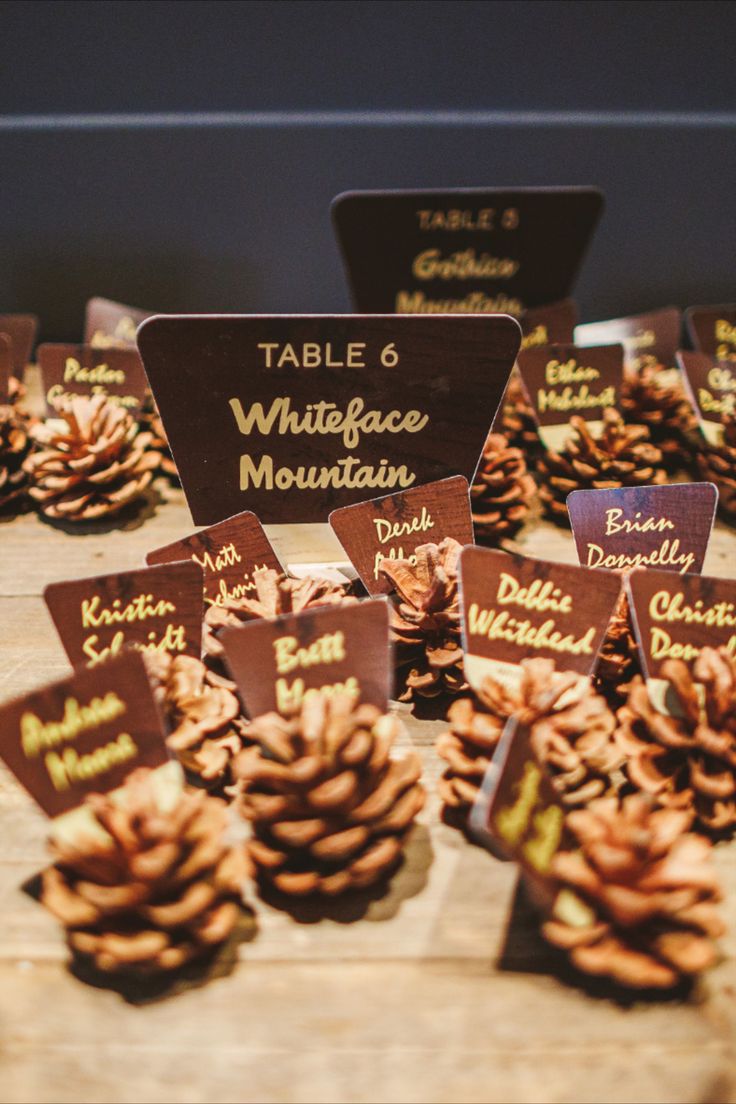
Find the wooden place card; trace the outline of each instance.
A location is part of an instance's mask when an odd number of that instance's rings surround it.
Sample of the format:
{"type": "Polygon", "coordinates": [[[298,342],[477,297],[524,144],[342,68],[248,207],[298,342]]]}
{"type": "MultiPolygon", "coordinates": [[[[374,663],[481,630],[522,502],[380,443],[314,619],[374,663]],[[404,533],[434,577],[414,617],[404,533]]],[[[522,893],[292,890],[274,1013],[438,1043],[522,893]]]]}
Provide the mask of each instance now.
{"type": "Polygon", "coordinates": [[[365,313],[431,314],[504,312],[519,317],[527,309],[567,298],[602,210],[603,196],[595,188],[450,189],[443,191],[396,191],[344,193],[332,202],[333,219],[356,311],[365,313]]]}
{"type": "Polygon", "coordinates": [[[76,395],[104,395],[134,413],[141,407],[147,390],[147,382],[142,363],[135,348],[96,348],[89,345],[55,344],[47,343],[39,346],[38,357],[43,383],[44,398],[48,409],[52,412],[57,401],[76,395]]]}
{"type": "Polygon", "coordinates": [[[12,351],[13,375],[22,378],[26,365],[30,362],[37,334],[39,322],[37,316],[30,314],[0,314],[0,333],[7,335],[10,340],[12,351]]]}
{"type": "Polygon", "coordinates": [[[8,404],[9,398],[9,382],[13,367],[12,360],[12,348],[10,339],[6,334],[0,333],[0,405],[8,404]]]}
{"type": "Polygon", "coordinates": [[[517,683],[521,673],[519,665],[523,659],[535,656],[553,658],[559,669],[576,671],[587,676],[591,673],[609,621],[620,593],[620,581],[614,574],[570,565],[536,560],[495,550],[467,546],[460,555],[459,567],[465,674],[470,685],[477,691],[487,673],[512,686],[517,683]]]}
{"type": "Polygon", "coordinates": [[[318,608],[269,620],[261,620],[222,631],[220,635],[229,668],[250,716],[254,717],[271,711],[288,712],[298,707],[309,690],[334,690],[342,688],[358,691],[362,700],[386,711],[392,688],[392,660],[388,634],[388,603],[380,597],[352,605],[318,608]]]}
{"type": "Polygon", "coordinates": [[[723,438],[723,418],[733,418],[736,414],[736,372],[728,360],[715,361],[712,357],[702,352],[679,351],[676,358],[682,371],[684,383],[697,416],[703,437],[712,445],[721,445],[723,438]]]}
{"type": "Polygon", "coordinates": [[[392,493],[459,473],[471,480],[519,347],[520,329],[514,320],[505,316],[433,317],[277,316],[160,316],[144,322],[139,332],[139,345],[195,523],[211,524],[250,508],[265,522],[325,521],[331,511],[378,493],[392,493]]]}
{"type": "Polygon", "coordinates": [[[87,302],[85,314],[84,339],[85,344],[104,349],[115,348],[136,348],[136,332],[139,325],[154,313],[96,296],[87,302]]]}
{"type": "Polygon", "coordinates": [[[282,573],[283,569],[258,518],[252,512],[246,511],[147,554],[146,563],[153,565],[189,560],[200,566],[204,574],[204,606],[223,605],[227,599],[236,599],[246,596],[255,590],[253,572],[260,568],[270,568],[282,573]]]}
{"type": "Polygon", "coordinates": [[[49,817],[56,817],[80,805],[89,793],[110,791],[122,784],[129,773],[139,766],[156,767],[168,761],[161,723],[141,656],[127,651],[115,659],[91,668],[80,668],[71,675],[0,707],[0,756],[29,793],[49,817]]]}
{"type": "Polygon", "coordinates": [[[592,423],[594,431],[602,427],[603,410],[610,407],[617,407],[623,378],[623,347],[619,344],[581,349],[573,345],[553,345],[521,351],[518,358],[518,367],[534,413],[539,425],[539,435],[546,448],[556,450],[562,448],[571,434],[569,420],[575,414],[592,423]]]}
{"type": "Polygon", "coordinates": [[[664,712],[674,712],[674,704],[668,693],[669,684],[662,676],[662,667],[669,659],[683,660],[691,669],[702,647],[726,647],[732,653],[736,653],[736,580],[692,575],[675,576],[665,571],[634,571],[627,580],[627,584],[634,628],[650,697],[657,708],[664,712]]]}
{"type": "Polygon", "coordinates": [[[181,562],[120,573],[49,584],[44,591],[44,598],[71,664],[95,664],[117,654],[127,645],[145,651],[165,651],[199,657],[201,653],[201,633],[203,580],[202,569],[193,562],[181,562]]]}
{"type": "MultiPolygon", "coordinates": [[[[619,343],[623,346],[625,362],[629,367],[638,368],[648,364],[661,366],[663,372],[672,373],[675,365],[675,354],[680,345],[680,338],[682,330],[682,313],[677,307],[667,307],[652,312],[577,326],[575,330],[575,344],[582,347],[619,343]]],[[[677,378],[666,375],[664,379],[677,378]]]]}
{"type": "Polygon", "coordinates": [[[474,543],[468,481],[461,475],[332,511],[328,520],[369,594],[388,594],[392,589],[390,582],[380,574],[379,567],[382,559],[416,559],[413,554],[418,546],[428,543],[439,544],[445,537],[451,537],[464,545],[474,543]]]}
{"type": "Polygon", "coordinates": [[[559,302],[526,310],[520,319],[522,330],[521,350],[552,344],[572,344],[577,314],[576,302],[569,298],[559,302]]]}
{"type": "Polygon", "coordinates": [[[695,350],[717,360],[736,360],[736,304],[720,305],[688,308],[685,313],[688,334],[695,350]]]}
{"type": "Polygon", "coordinates": [[[718,497],[716,488],[711,482],[572,491],[567,500],[572,529],[580,563],[588,567],[625,571],[640,567],[653,567],[680,573],[701,572],[713,525],[718,497]]]}

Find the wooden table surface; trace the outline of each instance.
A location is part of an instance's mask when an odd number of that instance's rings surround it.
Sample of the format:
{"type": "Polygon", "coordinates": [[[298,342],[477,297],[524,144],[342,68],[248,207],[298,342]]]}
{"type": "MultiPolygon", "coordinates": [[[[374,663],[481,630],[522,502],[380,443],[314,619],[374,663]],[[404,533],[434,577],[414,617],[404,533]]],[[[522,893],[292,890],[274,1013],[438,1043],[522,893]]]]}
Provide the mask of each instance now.
{"type": "MultiPolygon", "coordinates": [[[[423,754],[429,801],[411,838],[404,864],[383,896],[344,903],[325,915],[292,916],[254,898],[254,913],[228,972],[205,981],[194,979],[172,995],[153,995],[139,1004],[73,977],[59,925],[21,888],[44,864],[45,818],[6,774],[0,781],[0,1097],[3,1102],[480,1101],[688,1101],[714,1104],[735,1099],[733,1030],[736,1017],[733,933],[723,941],[724,959],[688,999],[647,1002],[613,999],[604,987],[581,987],[567,978],[535,934],[534,916],[517,891],[516,869],[469,843],[440,819],[435,783],[441,768],[432,743],[443,724],[410,719],[408,736],[423,754]]],[[[69,669],[40,594],[48,582],[139,566],[146,551],[182,536],[193,528],[181,492],[166,492],[167,499],[140,522],[100,534],[68,535],[29,515],[0,526],[0,701],[64,674],[69,669]]],[[[340,557],[323,526],[269,529],[285,563],[340,557]]],[[[570,535],[537,522],[521,535],[520,544],[531,554],[575,562],[570,535]]],[[[736,537],[719,524],[706,563],[706,574],[732,574],[736,537]]],[[[728,891],[725,915],[736,932],[736,844],[719,846],[716,859],[728,891]]]]}

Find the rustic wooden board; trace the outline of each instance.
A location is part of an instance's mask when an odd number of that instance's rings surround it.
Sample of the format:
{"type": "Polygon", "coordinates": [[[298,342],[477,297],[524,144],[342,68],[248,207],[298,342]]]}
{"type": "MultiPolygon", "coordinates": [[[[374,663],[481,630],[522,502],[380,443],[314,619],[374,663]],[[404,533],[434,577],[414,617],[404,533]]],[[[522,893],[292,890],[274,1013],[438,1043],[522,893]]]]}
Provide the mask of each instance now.
{"type": "MultiPolygon", "coordinates": [[[[90,986],[69,973],[59,927],[21,887],[44,863],[45,820],[7,775],[0,778],[0,1098],[4,1102],[140,1101],[166,1102],[315,1101],[726,1101],[734,1098],[734,936],[724,940],[725,959],[688,1001],[620,1004],[592,989],[586,992],[555,975],[554,959],[534,935],[533,915],[516,891],[516,873],[440,822],[435,782],[442,768],[431,746],[443,723],[409,719],[409,738],[423,756],[430,799],[412,836],[405,863],[383,896],[338,907],[320,919],[307,909],[300,920],[254,898],[255,924],[247,925],[232,972],[150,1003],[132,1005],[115,992],[90,986]]],[[[145,552],[191,532],[191,520],[180,493],[168,491],[144,522],[83,537],[61,532],[28,515],[0,527],[0,701],[68,671],[67,662],[40,595],[47,582],[143,565],[145,552]]],[[[328,526],[271,527],[267,531],[284,563],[343,558],[328,526]]],[[[528,553],[575,563],[570,534],[535,521],[517,542],[528,553]]],[[[719,523],[704,570],[717,576],[733,572],[736,536],[719,523]]],[[[719,847],[718,863],[731,894],[724,909],[736,932],[736,845],[719,847]]]]}

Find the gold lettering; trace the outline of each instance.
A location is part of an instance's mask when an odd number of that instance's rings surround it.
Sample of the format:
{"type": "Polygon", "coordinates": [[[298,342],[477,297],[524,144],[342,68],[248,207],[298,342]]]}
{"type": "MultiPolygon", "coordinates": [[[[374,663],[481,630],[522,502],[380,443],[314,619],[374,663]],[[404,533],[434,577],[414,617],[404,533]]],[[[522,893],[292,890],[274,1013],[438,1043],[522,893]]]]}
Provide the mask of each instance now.
{"type": "Polygon", "coordinates": [[[82,733],[123,715],[126,711],[126,706],[114,692],[109,692],[103,698],[96,697],[84,706],[72,697],[65,699],[63,717],[58,721],[42,722],[38,716],[30,712],[23,713],[20,720],[20,738],[24,754],[29,758],[37,755],[46,748],[52,748],[63,742],[74,740],[82,733]]]}

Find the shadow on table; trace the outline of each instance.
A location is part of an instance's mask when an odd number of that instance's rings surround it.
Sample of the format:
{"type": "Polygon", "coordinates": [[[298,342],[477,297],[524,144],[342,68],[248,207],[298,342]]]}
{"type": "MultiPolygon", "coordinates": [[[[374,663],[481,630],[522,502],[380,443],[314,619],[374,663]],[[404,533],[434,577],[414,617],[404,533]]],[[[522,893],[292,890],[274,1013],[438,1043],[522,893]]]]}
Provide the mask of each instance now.
{"type": "Polygon", "coordinates": [[[141,527],[144,523],[155,515],[158,507],[164,504],[165,499],[159,486],[155,483],[139,498],[109,518],[96,521],[87,521],[71,522],[47,517],[39,511],[38,518],[43,524],[72,536],[83,536],[107,534],[116,531],[132,531],[141,527]]]}

